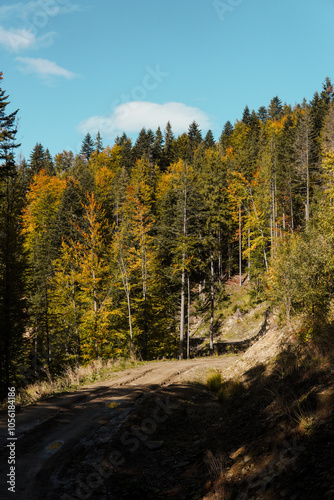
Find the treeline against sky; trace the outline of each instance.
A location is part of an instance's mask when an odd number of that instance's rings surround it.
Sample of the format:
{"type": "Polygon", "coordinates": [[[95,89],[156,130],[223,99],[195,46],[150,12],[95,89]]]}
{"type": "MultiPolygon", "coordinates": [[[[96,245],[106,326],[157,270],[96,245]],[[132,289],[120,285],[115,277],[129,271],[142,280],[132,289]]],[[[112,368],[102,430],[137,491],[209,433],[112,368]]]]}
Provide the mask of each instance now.
{"type": "Polygon", "coordinates": [[[105,148],[101,135],[84,137],[80,154],[65,150],[52,157],[44,145],[37,142],[28,160],[15,158],[16,140],[16,112],[7,115],[8,97],[0,87],[0,303],[1,309],[0,378],[2,386],[31,380],[43,373],[53,376],[69,365],[73,366],[97,358],[132,356],[148,359],[164,356],[188,356],[189,310],[195,304],[210,317],[208,340],[212,352],[215,332],[215,305],[224,295],[224,282],[234,274],[246,275],[251,284],[253,301],[268,298],[281,305],[288,321],[294,313],[302,314],[307,335],[329,322],[332,291],[334,224],[333,210],[334,190],[334,94],[331,81],[327,78],[320,93],[316,92],[310,102],[304,101],[292,108],[275,96],[267,106],[251,112],[246,105],[241,119],[226,123],[217,143],[210,130],[203,138],[199,125],[193,122],[183,134],[175,136],[170,122],[163,131],[142,129],[134,143],[124,134],[105,148]]]}

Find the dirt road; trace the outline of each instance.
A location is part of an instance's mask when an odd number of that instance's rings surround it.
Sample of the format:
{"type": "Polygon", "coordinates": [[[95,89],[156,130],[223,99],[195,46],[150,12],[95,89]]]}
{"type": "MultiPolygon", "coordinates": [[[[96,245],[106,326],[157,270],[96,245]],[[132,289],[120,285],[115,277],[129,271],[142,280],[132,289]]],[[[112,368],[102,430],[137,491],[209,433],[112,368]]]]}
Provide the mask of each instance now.
{"type": "MultiPolygon", "coordinates": [[[[99,493],[99,482],[112,473],[113,468],[120,464],[123,458],[118,450],[109,452],[113,437],[135,409],[138,402],[149,395],[153,394],[163,387],[195,379],[198,374],[210,367],[218,368],[222,370],[235,362],[237,355],[224,357],[190,360],[158,362],[117,373],[109,380],[87,386],[76,392],[48,399],[31,406],[24,407],[16,416],[16,441],[8,441],[7,416],[2,414],[0,425],[0,476],[0,499],[10,498],[22,500],[55,499],[121,498],[99,493]],[[8,490],[10,483],[8,459],[11,449],[7,442],[15,447],[15,493],[8,490]],[[92,473],[85,477],[82,466],[83,459],[92,473]],[[108,460],[106,460],[106,444],[108,444],[108,460]]],[[[168,418],[170,410],[167,400],[157,396],[156,407],[144,420],[145,434],[139,432],[137,436],[123,435],[124,442],[130,449],[143,442],[147,448],[153,449],[159,447],[161,443],[154,441],[154,429],[168,418]]]]}

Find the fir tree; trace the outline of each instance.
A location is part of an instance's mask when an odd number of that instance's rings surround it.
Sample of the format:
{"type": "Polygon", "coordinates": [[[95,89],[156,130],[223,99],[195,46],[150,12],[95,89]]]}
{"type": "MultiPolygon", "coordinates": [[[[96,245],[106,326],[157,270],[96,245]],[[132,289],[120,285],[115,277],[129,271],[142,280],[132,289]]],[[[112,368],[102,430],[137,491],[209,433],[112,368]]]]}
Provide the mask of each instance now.
{"type": "Polygon", "coordinates": [[[94,142],[95,151],[98,153],[102,152],[104,148],[103,147],[103,143],[101,135],[99,131],[98,132],[96,136],[95,143],[94,142]]]}
{"type": "Polygon", "coordinates": [[[84,158],[87,161],[89,161],[91,155],[94,151],[95,147],[94,142],[92,138],[90,133],[87,133],[82,143],[82,145],[80,153],[84,158]]]}
{"type": "Polygon", "coordinates": [[[213,134],[211,130],[209,129],[205,137],[204,142],[206,148],[211,148],[215,146],[215,142],[213,134]]]}
{"type": "Polygon", "coordinates": [[[170,121],[168,121],[166,125],[166,127],[164,131],[164,143],[163,154],[161,164],[161,168],[164,172],[168,167],[174,160],[174,154],[173,147],[175,140],[175,139],[170,121]]]}
{"type": "Polygon", "coordinates": [[[267,120],[268,116],[268,112],[265,106],[262,106],[258,109],[258,113],[257,113],[259,120],[260,120],[265,124],[267,120]]]}
{"type": "Polygon", "coordinates": [[[191,160],[193,156],[195,149],[201,144],[202,140],[202,136],[201,131],[198,124],[194,120],[189,126],[188,130],[189,148],[189,160],[191,160]]]}
{"type": "MultiPolygon", "coordinates": [[[[7,115],[7,106],[10,104],[4,90],[0,86],[0,388],[1,396],[6,395],[1,392],[6,390],[9,385],[13,385],[16,381],[18,366],[22,358],[23,335],[22,313],[24,292],[23,287],[23,260],[22,242],[18,231],[21,212],[23,205],[23,185],[20,186],[20,180],[15,164],[14,153],[19,144],[15,143],[17,134],[16,121],[17,110],[7,115]]],[[[3,78],[2,72],[0,73],[0,85],[3,78]]]]}
{"type": "Polygon", "coordinates": [[[44,148],[41,143],[36,143],[36,144],[32,151],[30,156],[29,167],[29,174],[30,180],[32,180],[34,175],[38,174],[42,168],[45,168],[45,152],[44,148]]]}
{"type": "Polygon", "coordinates": [[[250,111],[248,105],[246,105],[243,112],[242,121],[245,125],[248,125],[250,121],[250,111]]]}
{"type": "Polygon", "coordinates": [[[224,126],[224,128],[220,137],[219,141],[219,145],[223,154],[227,153],[226,152],[227,147],[228,148],[230,144],[230,140],[233,132],[233,126],[231,122],[227,121],[224,126]]]}
{"type": "Polygon", "coordinates": [[[54,164],[53,159],[48,149],[45,150],[44,161],[44,167],[48,175],[54,175],[55,173],[54,164]]]}
{"type": "Polygon", "coordinates": [[[281,115],[283,110],[282,102],[277,95],[271,101],[269,106],[268,109],[268,114],[271,119],[280,118],[281,115]]]}
{"type": "Polygon", "coordinates": [[[163,147],[163,136],[160,127],[158,127],[157,131],[156,131],[153,145],[152,150],[153,161],[159,165],[160,161],[162,157],[163,147]]]}

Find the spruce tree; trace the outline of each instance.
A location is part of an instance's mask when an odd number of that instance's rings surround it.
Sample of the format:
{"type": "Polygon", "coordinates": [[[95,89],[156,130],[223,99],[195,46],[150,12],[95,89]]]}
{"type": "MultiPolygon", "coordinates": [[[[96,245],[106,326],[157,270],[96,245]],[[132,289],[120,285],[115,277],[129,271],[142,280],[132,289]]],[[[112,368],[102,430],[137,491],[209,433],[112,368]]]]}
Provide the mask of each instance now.
{"type": "Polygon", "coordinates": [[[168,167],[174,160],[174,152],[173,147],[175,140],[175,139],[170,121],[168,121],[166,127],[164,131],[164,146],[162,159],[161,163],[161,167],[162,171],[165,171],[168,167]]]}
{"type": "Polygon", "coordinates": [[[232,134],[233,134],[233,126],[231,122],[227,121],[224,126],[224,128],[221,135],[219,140],[219,144],[222,154],[226,154],[226,149],[229,147],[232,134]]]}
{"type": "Polygon", "coordinates": [[[95,147],[94,142],[92,138],[90,133],[87,133],[82,143],[82,145],[80,153],[84,158],[87,161],[89,161],[91,155],[94,151],[95,147]]]}
{"type": "Polygon", "coordinates": [[[46,149],[45,154],[44,163],[44,167],[48,175],[54,175],[55,173],[53,159],[49,151],[49,149],[46,149]]]}
{"type": "Polygon", "coordinates": [[[204,142],[206,148],[211,148],[215,146],[215,142],[213,134],[211,130],[209,129],[205,137],[204,142]]]}
{"type": "Polygon", "coordinates": [[[163,136],[160,128],[159,126],[155,134],[155,137],[153,145],[152,150],[153,161],[159,165],[162,156],[163,148],[163,136]]]}
{"type": "Polygon", "coordinates": [[[250,111],[248,105],[246,105],[243,112],[242,121],[245,125],[248,125],[250,121],[250,115],[251,117],[250,111]]]}
{"type": "Polygon", "coordinates": [[[269,106],[268,109],[268,114],[271,119],[280,118],[283,110],[282,102],[277,95],[271,101],[269,106]]]}
{"type": "Polygon", "coordinates": [[[130,175],[133,166],[134,160],[133,162],[134,155],[133,150],[132,143],[131,139],[127,137],[127,136],[124,132],[121,137],[116,137],[115,141],[115,145],[120,146],[121,150],[122,162],[128,175],[130,175]]]}
{"type": "Polygon", "coordinates": [[[257,115],[260,121],[261,119],[262,123],[266,123],[268,116],[268,112],[265,106],[261,106],[258,110],[258,111],[257,115]]]}
{"type": "Polygon", "coordinates": [[[189,160],[191,160],[193,156],[195,149],[201,144],[202,140],[202,136],[201,131],[198,124],[194,120],[189,126],[188,130],[189,148],[189,160]]]}
{"type": "Polygon", "coordinates": [[[41,143],[36,143],[36,144],[31,153],[29,163],[29,180],[32,181],[34,175],[35,175],[40,172],[41,168],[45,168],[45,152],[44,148],[41,143]]]}
{"type": "MultiPolygon", "coordinates": [[[[10,104],[4,90],[0,86],[0,388],[0,392],[16,382],[23,345],[23,330],[22,315],[24,293],[23,288],[23,258],[22,243],[19,231],[20,217],[23,204],[23,191],[15,164],[14,151],[20,145],[15,142],[17,133],[16,120],[17,110],[7,115],[7,106],[10,104]]],[[[2,73],[0,73],[0,85],[3,78],[2,73]]]]}
{"type": "Polygon", "coordinates": [[[95,147],[95,151],[98,153],[102,152],[104,148],[103,147],[103,143],[101,135],[99,131],[97,133],[94,145],[95,147]]]}

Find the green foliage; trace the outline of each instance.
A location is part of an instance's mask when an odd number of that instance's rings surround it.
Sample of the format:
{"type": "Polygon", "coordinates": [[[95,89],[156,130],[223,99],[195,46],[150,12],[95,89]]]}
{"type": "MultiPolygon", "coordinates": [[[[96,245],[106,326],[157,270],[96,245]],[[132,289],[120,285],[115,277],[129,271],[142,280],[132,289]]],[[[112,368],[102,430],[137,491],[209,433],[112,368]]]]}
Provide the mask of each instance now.
{"type": "MultiPolygon", "coordinates": [[[[89,161],[90,158],[96,147],[90,133],[87,133],[82,143],[82,145],[80,153],[85,160],[89,161]]],[[[97,147],[101,147],[102,143],[99,139],[99,143],[97,147]]]]}
{"type": "Polygon", "coordinates": [[[277,259],[270,272],[270,293],[275,301],[283,305],[288,322],[292,313],[302,314],[305,325],[309,325],[308,332],[311,333],[322,325],[326,323],[333,293],[333,278],[334,268],[333,247],[326,236],[313,228],[305,233],[297,234],[289,238],[278,250],[277,259]]]}
{"type": "MultiPolygon", "coordinates": [[[[333,204],[334,126],[332,83],[327,79],[320,93],[316,93],[310,103],[304,101],[292,109],[275,96],[268,106],[261,106],[257,114],[246,106],[242,117],[233,124],[227,120],[217,145],[210,129],[203,140],[199,124],[192,122],[187,131],[175,136],[170,121],[163,132],[141,129],[134,146],[125,133],[115,139],[115,145],[103,147],[99,132],[94,141],[88,133],[84,139],[80,156],[64,150],[53,157],[37,142],[28,165],[23,160],[17,170],[14,161],[16,112],[6,115],[7,97],[0,91],[0,289],[2,313],[10,333],[1,337],[15,339],[14,345],[29,358],[34,372],[40,366],[55,374],[65,364],[89,363],[90,359],[131,354],[145,359],[164,355],[176,356],[179,337],[179,356],[184,354],[191,307],[199,290],[202,298],[200,313],[210,315],[210,348],[212,352],[217,317],[231,307],[224,294],[224,282],[235,273],[248,274],[251,298],[244,299],[244,287],[240,281],[239,311],[246,310],[264,297],[265,292],[282,307],[287,318],[296,313],[304,318],[304,332],[316,332],[319,326],[332,321],[334,218],[333,204]]],[[[7,341],[1,341],[1,361],[9,359],[7,341]]]]}
{"type": "MultiPolygon", "coordinates": [[[[26,263],[23,248],[22,236],[19,231],[20,223],[20,217],[24,202],[24,178],[15,166],[14,157],[14,150],[20,145],[15,142],[17,130],[15,122],[17,111],[7,114],[8,99],[4,90],[0,87],[0,397],[9,385],[14,385],[19,379],[20,368],[24,366],[26,355],[26,348],[23,337],[26,302],[24,298],[25,294],[23,275],[26,263]]],[[[3,77],[0,72],[0,85],[3,77]]]]}

